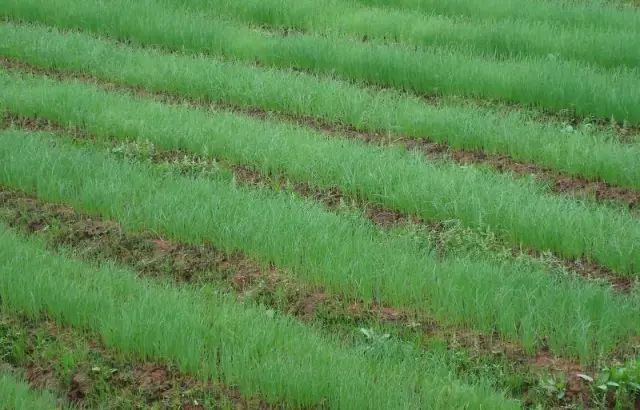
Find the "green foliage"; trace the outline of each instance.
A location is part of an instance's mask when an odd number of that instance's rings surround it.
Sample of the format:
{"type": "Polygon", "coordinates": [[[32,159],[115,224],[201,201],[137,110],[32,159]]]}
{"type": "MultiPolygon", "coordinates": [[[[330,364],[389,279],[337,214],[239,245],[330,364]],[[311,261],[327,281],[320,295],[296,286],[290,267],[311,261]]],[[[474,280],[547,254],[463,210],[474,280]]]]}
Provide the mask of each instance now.
{"type": "Polygon", "coordinates": [[[615,294],[609,289],[596,284],[550,276],[544,271],[530,267],[496,264],[459,258],[437,260],[409,237],[385,234],[365,219],[354,216],[347,218],[327,211],[318,205],[283,192],[243,189],[224,181],[179,177],[145,166],[118,161],[90,149],[81,149],[40,134],[6,131],[0,135],[0,184],[38,194],[42,199],[68,203],[87,212],[118,220],[127,229],[163,232],[168,237],[194,244],[210,243],[227,252],[240,251],[263,262],[286,268],[310,285],[320,285],[330,291],[368,301],[383,301],[395,306],[422,309],[449,323],[469,325],[481,331],[495,332],[520,341],[529,352],[544,343],[554,352],[590,360],[608,353],[627,337],[637,332],[640,304],[636,297],[615,294]]]}
{"type": "Polygon", "coordinates": [[[62,407],[57,404],[56,399],[50,393],[43,391],[38,391],[32,390],[26,382],[4,371],[0,371],[0,409],[5,410],[51,410],[62,407]]]}
{"type": "MultiPolygon", "coordinates": [[[[551,24],[548,20],[533,23],[529,20],[495,19],[480,21],[432,14],[432,9],[421,14],[414,11],[358,6],[351,2],[336,0],[246,0],[241,2],[230,0],[158,0],[168,8],[176,4],[212,17],[219,16],[256,25],[266,25],[283,29],[292,28],[307,32],[334,33],[343,33],[370,41],[374,39],[400,42],[421,47],[449,47],[476,55],[508,57],[539,56],[547,58],[574,59],[606,67],[625,66],[631,68],[640,66],[640,50],[637,46],[637,30],[626,32],[614,26],[601,29],[560,26],[551,24]]],[[[635,20],[640,21],[636,12],[635,20]]],[[[483,9],[492,6],[482,5],[483,9]]]]}
{"type": "Polygon", "coordinates": [[[452,95],[520,103],[552,110],[572,109],[580,115],[608,118],[640,124],[640,80],[634,70],[618,69],[605,71],[573,62],[564,62],[549,58],[525,58],[515,61],[465,55],[454,50],[436,49],[417,51],[412,48],[356,41],[335,36],[328,37],[296,34],[280,36],[255,30],[249,27],[184,11],[177,8],[163,7],[155,0],[132,2],[125,0],[100,1],[96,0],[5,0],[0,5],[0,15],[15,19],[49,24],[64,28],[82,29],[146,45],[162,46],[174,50],[220,55],[246,62],[255,62],[272,67],[301,69],[317,73],[328,74],[362,83],[394,88],[419,94],[452,95]]]}
{"type": "Polygon", "coordinates": [[[631,360],[624,364],[620,365],[614,365],[603,370],[595,382],[597,388],[605,393],[611,391],[615,392],[619,395],[623,395],[640,396],[640,360],[631,360]]]}
{"type": "Polygon", "coordinates": [[[560,401],[564,399],[566,394],[566,386],[567,382],[565,377],[558,377],[548,376],[541,379],[538,387],[551,399],[560,401]]]}
{"type": "Polygon", "coordinates": [[[29,76],[0,74],[0,98],[10,110],[21,115],[42,117],[60,124],[73,125],[103,138],[134,139],[141,143],[149,141],[166,150],[180,150],[251,166],[266,174],[283,174],[292,180],[326,188],[338,187],[345,193],[429,220],[459,220],[464,226],[484,231],[489,229],[517,245],[522,244],[544,251],[550,249],[565,257],[588,256],[608,267],[635,276],[640,265],[640,221],[625,210],[618,210],[546,194],[541,186],[525,180],[515,180],[509,176],[471,167],[461,167],[448,163],[433,163],[418,155],[398,149],[385,148],[346,139],[331,139],[309,129],[223,112],[215,112],[172,106],[117,93],[109,93],[95,87],[75,82],[60,82],[29,76]]]}
{"type": "MultiPolygon", "coordinates": [[[[0,232],[0,293],[2,304],[34,317],[44,312],[61,323],[90,330],[99,334],[106,345],[140,357],[175,361],[183,371],[192,373],[203,379],[219,380],[239,387],[241,392],[248,395],[259,394],[271,403],[286,399],[292,406],[308,406],[323,403],[335,408],[448,408],[452,405],[459,407],[515,408],[517,404],[489,391],[486,387],[478,384],[473,386],[458,382],[437,360],[426,358],[413,362],[398,361],[398,357],[378,356],[377,360],[363,356],[361,350],[341,347],[331,340],[320,337],[314,330],[281,315],[270,315],[263,309],[247,305],[242,306],[226,295],[204,289],[171,286],[137,279],[133,273],[109,266],[93,267],[43,250],[41,242],[21,238],[3,227],[0,232]]],[[[71,355],[61,365],[71,367],[75,358],[71,355]]]]}
{"type": "Polygon", "coordinates": [[[384,6],[391,10],[395,8],[455,16],[463,16],[471,20],[490,21],[514,19],[518,22],[524,23],[531,22],[553,24],[565,27],[579,27],[594,30],[637,33],[640,31],[640,14],[636,8],[630,7],[619,7],[616,0],[538,0],[534,1],[526,0],[352,0],[358,3],[367,5],[384,6]]]}

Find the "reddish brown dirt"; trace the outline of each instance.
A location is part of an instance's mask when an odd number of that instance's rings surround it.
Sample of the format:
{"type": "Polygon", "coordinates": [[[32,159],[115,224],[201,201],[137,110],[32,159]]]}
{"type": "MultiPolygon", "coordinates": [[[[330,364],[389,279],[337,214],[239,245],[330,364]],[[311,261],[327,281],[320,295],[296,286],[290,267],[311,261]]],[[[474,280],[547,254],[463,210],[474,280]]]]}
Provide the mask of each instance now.
{"type": "Polygon", "coordinates": [[[82,371],[80,371],[74,375],[72,379],[71,388],[68,394],[69,401],[76,402],[82,401],[85,398],[90,386],[91,381],[88,375],[82,371]]]}
{"type": "Polygon", "coordinates": [[[168,103],[187,103],[193,106],[211,106],[243,113],[250,116],[264,119],[269,117],[314,128],[332,136],[344,136],[379,145],[397,144],[422,153],[429,158],[435,160],[450,159],[459,164],[485,165],[500,172],[509,172],[518,176],[532,176],[548,184],[551,190],[557,194],[580,198],[587,198],[599,201],[608,201],[622,204],[630,209],[636,209],[640,204],[640,191],[619,187],[600,181],[593,181],[577,176],[568,175],[530,162],[521,162],[505,155],[489,154],[479,151],[474,151],[453,149],[445,144],[432,142],[426,137],[419,139],[398,135],[389,135],[384,133],[364,132],[347,125],[339,125],[315,118],[267,112],[256,107],[245,107],[210,101],[206,102],[174,96],[167,93],[153,93],[138,87],[132,87],[101,80],[91,76],[75,74],[68,74],[42,69],[10,59],[0,57],[0,66],[10,69],[45,75],[61,79],[78,79],[109,90],[133,92],[139,96],[158,99],[168,103]]]}
{"type": "Polygon", "coordinates": [[[591,401],[589,391],[592,386],[586,381],[582,379],[579,375],[585,373],[585,369],[575,363],[545,354],[537,356],[534,362],[534,366],[547,369],[552,369],[567,376],[565,393],[572,403],[579,403],[589,409],[591,401]]]}
{"type": "Polygon", "coordinates": [[[28,382],[33,385],[38,386],[44,389],[55,389],[58,382],[53,369],[47,368],[41,368],[37,366],[31,366],[26,369],[25,375],[28,382]]]}

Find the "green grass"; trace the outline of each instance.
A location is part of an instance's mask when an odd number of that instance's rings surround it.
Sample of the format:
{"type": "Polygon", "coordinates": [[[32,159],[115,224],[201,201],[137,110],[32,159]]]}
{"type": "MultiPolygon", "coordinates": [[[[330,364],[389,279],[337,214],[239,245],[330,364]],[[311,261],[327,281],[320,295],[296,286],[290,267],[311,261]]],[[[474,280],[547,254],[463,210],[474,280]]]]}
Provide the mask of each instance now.
{"type": "Polygon", "coordinates": [[[370,39],[400,42],[421,47],[443,46],[482,55],[507,57],[538,56],[577,60],[605,67],[627,66],[631,68],[640,66],[640,48],[636,46],[639,33],[574,28],[570,29],[557,27],[541,22],[532,24],[522,21],[506,20],[481,22],[428,14],[417,14],[413,11],[406,11],[358,6],[352,3],[338,0],[253,0],[240,2],[232,0],[160,0],[170,7],[176,4],[209,16],[221,16],[238,21],[284,29],[291,28],[307,32],[338,33],[370,39]]]}
{"type": "Polygon", "coordinates": [[[500,156],[564,178],[599,181],[640,193],[640,47],[640,10],[620,4],[636,0],[204,0],[2,0],[0,8],[0,322],[0,409],[67,408],[66,398],[79,407],[199,406],[220,408],[269,404],[277,408],[411,408],[630,407],[638,400],[636,367],[640,330],[640,218],[615,201],[603,203],[596,192],[579,199],[531,176],[515,176],[492,163],[500,156]],[[458,149],[490,154],[486,165],[462,165],[458,149]],[[409,148],[420,142],[447,144],[434,158],[409,148]],[[167,369],[165,381],[146,375],[148,365],[167,369]],[[78,374],[89,379],[76,400],[74,391],[78,374]]]}
{"type": "Polygon", "coordinates": [[[281,68],[294,67],[318,73],[328,74],[365,83],[411,91],[420,94],[458,95],[516,102],[552,110],[574,110],[578,115],[610,118],[635,124],[640,124],[640,80],[636,72],[621,69],[604,71],[571,62],[529,58],[518,61],[504,61],[470,56],[446,50],[415,51],[409,48],[375,44],[364,44],[337,36],[327,37],[295,34],[284,36],[261,32],[251,28],[165,7],[153,0],[132,3],[125,0],[103,2],[96,0],[7,0],[0,4],[0,15],[15,19],[52,24],[61,27],[82,29],[148,45],[158,45],[176,50],[208,53],[281,68]]]}
{"type": "Polygon", "coordinates": [[[142,360],[104,346],[96,335],[82,329],[75,329],[68,326],[61,326],[43,315],[38,317],[28,317],[0,305],[0,347],[4,360],[20,371],[28,368],[38,384],[44,383],[58,397],[73,396],[75,409],[181,409],[197,403],[205,409],[231,410],[236,405],[255,405],[261,403],[259,397],[242,397],[238,392],[215,383],[197,379],[190,375],[178,372],[176,365],[142,360]]]}
{"type": "Polygon", "coordinates": [[[551,276],[533,268],[514,269],[510,264],[496,265],[454,257],[440,263],[410,237],[384,234],[363,217],[336,215],[311,202],[301,200],[289,194],[240,188],[221,182],[166,175],[146,166],[130,164],[112,159],[87,148],[81,149],[42,134],[30,134],[11,130],[0,134],[0,184],[36,194],[44,200],[67,203],[86,212],[117,220],[127,229],[162,232],[169,237],[189,243],[210,243],[226,252],[240,251],[263,262],[285,268],[311,285],[320,285],[333,292],[370,301],[379,300],[397,306],[426,310],[447,323],[467,325],[484,332],[498,332],[508,338],[517,339],[530,352],[545,344],[555,353],[588,360],[604,357],[630,335],[637,334],[640,304],[636,296],[616,295],[611,289],[591,283],[551,276]]]}
{"type": "MultiPolygon", "coordinates": [[[[438,326],[429,318],[411,313],[397,321],[385,321],[376,311],[376,307],[353,309],[353,300],[341,298],[337,295],[324,293],[327,298],[319,302],[311,312],[301,309],[318,290],[279,272],[274,280],[272,269],[262,271],[258,278],[238,288],[233,282],[247,265],[236,261],[231,263],[213,248],[206,246],[189,246],[182,243],[168,242],[179,251],[159,251],[157,244],[158,234],[150,232],[129,233],[113,221],[85,215],[65,206],[34,200],[29,196],[0,188],[0,220],[20,232],[42,238],[50,250],[68,249],[72,256],[91,263],[109,261],[124,265],[143,276],[167,278],[180,283],[186,280],[195,286],[206,283],[240,296],[243,302],[254,302],[277,312],[287,313],[318,326],[322,333],[338,337],[341,342],[356,346],[366,344],[371,352],[396,348],[396,341],[414,348],[417,354],[423,349],[438,350],[462,380],[489,382],[499,391],[505,390],[509,396],[519,398],[527,391],[527,402],[548,404],[548,398],[538,386],[538,372],[517,361],[510,361],[508,356],[495,354],[495,348],[503,349],[498,340],[488,342],[493,348],[476,344],[476,340],[488,341],[482,336],[460,343],[460,338],[470,334],[469,330],[439,328],[438,334],[425,333],[425,326],[438,326]],[[374,335],[364,336],[362,328],[373,330],[374,335]]],[[[0,354],[15,367],[24,367],[27,363],[40,368],[56,368],[60,395],[67,393],[73,374],[82,373],[94,376],[83,401],[85,407],[138,408],[154,389],[142,389],[131,376],[143,365],[95,344],[90,336],[70,328],[53,327],[45,320],[29,320],[18,315],[4,315],[0,307],[0,354]],[[119,369],[115,377],[109,377],[113,368],[119,369]],[[71,360],[67,360],[69,350],[75,351],[71,360]],[[103,370],[97,373],[91,369],[97,366],[103,370]],[[44,336],[54,331],[55,338],[44,336]],[[35,344],[33,339],[44,342],[35,344]]],[[[177,372],[169,365],[177,379],[171,382],[173,388],[163,392],[162,398],[151,396],[149,406],[159,400],[173,406],[196,400],[208,408],[215,407],[207,397],[217,397],[218,385],[201,382],[185,391],[181,387],[188,376],[177,372]]],[[[144,158],[132,157],[135,142],[117,144],[129,146],[127,159],[144,162],[144,158]]],[[[508,259],[507,255],[500,256],[497,249],[490,248],[497,258],[508,259]]],[[[255,402],[260,398],[245,398],[255,402]]]]}
{"type": "Polygon", "coordinates": [[[58,82],[43,78],[0,73],[0,97],[7,109],[21,115],[45,118],[59,124],[75,126],[102,137],[131,138],[144,142],[148,140],[165,149],[189,151],[201,155],[222,158],[237,164],[248,164],[265,173],[283,173],[291,179],[327,188],[336,187],[349,194],[430,220],[458,219],[467,226],[484,230],[490,228],[514,244],[524,244],[543,251],[549,249],[567,257],[588,256],[613,269],[633,275],[640,271],[640,221],[627,211],[550,195],[541,186],[525,180],[514,180],[510,176],[471,167],[463,168],[453,164],[429,162],[420,155],[398,149],[371,146],[361,142],[327,137],[308,129],[224,112],[215,112],[171,106],[118,93],[109,93],[93,86],[75,82],[58,82]]]}
{"type": "Polygon", "coordinates": [[[106,345],[136,356],[176,362],[180,369],[206,379],[218,379],[232,385],[238,385],[244,395],[260,394],[270,402],[283,400],[292,405],[325,405],[334,408],[446,408],[450,406],[478,408],[515,408],[516,404],[483,387],[462,384],[433,356],[407,363],[402,352],[392,352],[373,358],[362,349],[340,347],[333,341],[322,338],[316,332],[284,316],[271,317],[264,309],[236,303],[228,297],[212,290],[177,287],[137,279],[133,273],[110,266],[95,267],[47,252],[39,242],[22,238],[3,227],[0,233],[0,294],[4,305],[34,317],[45,312],[60,323],[90,330],[100,335],[106,345]],[[430,369],[427,375],[422,366],[430,369]]]}
{"type": "Polygon", "coordinates": [[[352,0],[357,3],[372,6],[385,6],[391,9],[395,8],[455,16],[464,16],[470,19],[492,21],[511,18],[529,22],[533,21],[558,24],[567,27],[581,27],[589,29],[597,28],[614,31],[624,31],[632,33],[640,33],[640,13],[637,8],[629,7],[622,7],[606,0],[582,0],[576,1],[566,0],[430,0],[352,0]]]}
{"type": "Polygon", "coordinates": [[[13,376],[6,372],[0,370],[0,409],[5,410],[51,410],[63,408],[49,392],[32,390],[26,382],[13,376]]]}
{"type": "Polygon", "coordinates": [[[3,39],[0,56],[10,57],[43,68],[94,76],[103,80],[142,87],[155,92],[168,92],[198,100],[229,103],[237,106],[252,107],[291,115],[317,118],[331,123],[346,124],[365,131],[403,134],[418,138],[426,136],[454,147],[507,154],[518,160],[531,161],[571,174],[602,180],[617,185],[640,189],[640,145],[617,143],[607,136],[557,125],[536,123],[516,112],[503,112],[457,105],[430,106],[419,100],[391,92],[374,92],[341,82],[298,73],[285,72],[220,61],[214,58],[184,56],[126,47],[79,33],[62,33],[42,27],[9,24],[0,24],[0,35],[3,39]]]}

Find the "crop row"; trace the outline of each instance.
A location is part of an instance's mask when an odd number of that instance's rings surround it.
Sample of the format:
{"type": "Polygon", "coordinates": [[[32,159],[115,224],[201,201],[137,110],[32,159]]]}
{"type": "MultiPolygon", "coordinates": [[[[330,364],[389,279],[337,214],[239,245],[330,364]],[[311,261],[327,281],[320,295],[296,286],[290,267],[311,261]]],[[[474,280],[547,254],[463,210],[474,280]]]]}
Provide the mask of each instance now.
{"type": "Polygon", "coordinates": [[[171,149],[165,144],[156,145],[152,140],[133,137],[125,140],[105,134],[91,134],[86,128],[66,127],[47,119],[6,113],[5,124],[9,127],[19,128],[26,127],[30,130],[70,133],[77,142],[89,142],[118,156],[134,161],[150,162],[170,173],[197,177],[217,179],[247,187],[257,187],[287,192],[317,202],[327,209],[340,214],[354,213],[363,216],[379,228],[387,232],[413,235],[426,251],[435,252],[441,258],[453,255],[466,258],[528,265],[535,264],[552,274],[567,274],[606,284],[623,293],[629,292],[638,279],[637,275],[623,275],[610,271],[596,263],[585,260],[564,259],[548,252],[537,252],[529,248],[515,247],[488,229],[477,229],[466,227],[457,219],[422,221],[409,214],[386,207],[346,192],[338,187],[322,187],[304,180],[293,179],[283,171],[268,172],[262,171],[259,166],[229,161],[226,156],[213,153],[196,153],[181,149],[171,149]]]}
{"type": "Polygon", "coordinates": [[[636,274],[640,265],[640,220],[626,211],[550,195],[542,187],[531,182],[472,167],[462,168],[449,163],[433,163],[418,155],[399,149],[378,147],[347,139],[331,138],[309,129],[227,112],[214,112],[171,106],[119,93],[110,93],[93,86],[72,81],[60,82],[38,77],[0,72],[0,99],[10,111],[20,115],[41,117],[63,125],[72,125],[102,136],[148,140],[166,149],[178,149],[225,159],[237,164],[250,165],[266,173],[282,173],[294,180],[325,188],[339,187],[342,191],[403,212],[417,215],[426,220],[458,219],[469,227],[483,229],[489,228],[502,234],[515,245],[524,244],[542,250],[551,249],[567,257],[590,256],[604,265],[624,273],[636,274]]]}
{"type": "MultiPolygon", "coordinates": [[[[178,283],[211,283],[219,289],[233,289],[232,294],[240,297],[243,303],[254,302],[278,313],[287,313],[319,329],[323,334],[337,335],[342,342],[352,346],[366,345],[373,355],[401,346],[418,356],[425,350],[442,352],[444,360],[460,372],[461,367],[467,375],[490,367],[490,374],[483,374],[483,379],[499,390],[506,390],[509,396],[521,397],[522,388],[536,384],[538,374],[551,369],[551,365],[542,367],[528,365],[536,360],[497,337],[488,338],[482,334],[452,326],[444,326],[425,315],[373,304],[364,304],[313,287],[272,266],[267,269],[240,255],[224,255],[210,245],[196,246],[170,240],[160,234],[148,231],[130,232],[114,221],[87,215],[66,205],[39,200],[30,195],[6,189],[0,189],[0,220],[17,230],[43,239],[48,249],[62,250],[90,263],[107,260],[133,269],[140,276],[169,279],[178,283]]],[[[147,367],[139,361],[130,362],[114,351],[104,350],[93,343],[91,335],[81,335],[72,329],[64,328],[62,341],[68,345],[84,339],[101,352],[107,353],[109,363],[94,363],[106,370],[147,367]]],[[[0,323],[4,323],[3,330],[10,335],[33,334],[33,326],[48,328],[46,320],[32,320],[16,315],[2,315],[0,310],[0,323]],[[20,327],[7,332],[6,325],[20,327]]],[[[166,393],[163,402],[183,402],[196,400],[208,408],[206,397],[212,397],[221,386],[206,383],[202,388],[183,392],[172,390],[166,393]],[[187,396],[178,400],[181,392],[187,396]]],[[[50,348],[37,344],[36,349],[10,362],[17,367],[32,365],[48,368],[56,363],[45,364],[38,350],[50,348]]],[[[123,396],[140,397],[135,393],[140,387],[140,380],[121,385],[123,372],[109,382],[123,396]]],[[[105,397],[94,383],[83,400],[83,405],[90,407],[106,401],[111,404],[113,398],[105,397]]],[[[133,143],[117,143],[117,147],[124,147],[128,161],[147,161],[134,153],[137,147],[148,153],[149,146],[133,143]]],[[[189,376],[168,366],[173,386],[189,376]]],[[[182,164],[173,163],[159,165],[171,173],[182,164]]],[[[153,158],[164,157],[166,153],[151,148],[153,158]]],[[[260,398],[242,396],[243,401],[257,402],[260,398]]],[[[91,358],[76,358],[75,363],[82,363],[91,358]]],[[[79,349],[78,354],[86,356],[87,350],[79,349]]],[[[208,172],[206,178],[218,177],[208,172]]],[[[64,371],[57,378],[66,379],[64,371]]],[[[103,145],[101,141],[93,139],[93,143],[103,145]]],[[[221,393],[234,393],[223,388],[221,393]]],[[[110,150],[114,146],[105,141],[110,150]]],[[[496,255],[501,261],[507,257],[496,255]]],[[[65,352],[63,346],[56,351],[65,352]]],[[[55,356],[44,360],[57,360],[55,356]]]]}
{"type": "Polygon", "coordinates": [[[515,404],[481,386],[468,386],[456,380],[436,357],[427,357],[408,363],[401,352],[370,358],[363,349],[339,347],[336,342],[319,336],[316,332],[284,316],[271,317],[266,310],[248,305],[240,305],[227,296],[210,289],[179,287],[137,279],[133,273],[107,265],[97,268],[43,250],[41,242],[21,238],[2,226],[0,230],[0,292],[3,304],[31,316],[45,312],[60,323],[90,330],[98,334],[106,344],[127,354],[173,362],[182,370],[206,379],[219,380],[238,386],[247,395],[259,394],[270,402],[286,401],[292,405],[317,405],[322,403],[338,408],[445,408],[451,405],[496,408],[513,408],[515,404]],[[430,369],[427,374],[422,369],[422,365],[430,369]]]}
{"type": "Polygon", "coordinates": [[[361,42],[336,36],[327,37],[296,34],[285,36],[262,32],[247,26],[202,16],[197,13],[163,7],[155,0],[147,0],[134,3],[124,0],[105,2],[96,0],[7,0],[0,4],[0,16],[85,30],[139,43],[198,53],[202,52],[282,68],[296,68],[318,73],[329,74],[360,82],[411,91],[420,94],[452,95],[503,100],[555,110],[570,109],[583,116],[593,116],[636,124],[640,123],[640,80],[635,72],[623,69],[605,71],[571,62],[529,58],[513,61],[470,56],[444,49],[437,49],[417,51],[404,47],[361,42]]]}
{"type": "Polygon", "coordinates": [[[371,6],[383,6],[389,9],[413,10],[428,13],[442,14],[452,16],[464,16],[469,19],[494,21],[504,19],[515,19],[526,22],[534,21],[547,23],[551,22],[567,27],[580,27],[589,29],[598,28],[606,30],[636,33],[640,32],[640,14],[636,8],[629,7],[621,8],[609,1],[603,0],[586,0],[577,2],[568,0],[538,0],[534,1],[524,0],[352,0],[358,3],[371,6]]]}
{"type": "Polygon", "coordinates": [[[391,92],[375,92],[345,83],[299,73],[283,72],[223,61],[214,58],[184,56],[122,46],[80,33],[64,33],[37,26],[1,24],[0,31],[3,41],[0,56],[9,57],[41,68],[60,70],[133,86],[140,86],[154,92],[168,92],[194,99],[278,112],[286,115],[310,117],[331,123],[341,123],[370,132],[398,133],[416,138],[428,136],[435,141],[444,142],[455,148],[482,150],[507,154],[518,160],[531,161],[569,173],[602,180],[613,184],[640,189],[640,146],[616,143],[604,135],[586,133],[549,124],[538,124],[515,112],[508,113],[460,105],[428,105],[417,99],[391,92]]]}
{"type": "Polygon", "coordinates": [[[606,67],[626,66],[632,68],[640,65],[640,50],[636,44],[638,32],[618,32],[589,29],[566,29],[539,22],[535,24],[515,20],[489,21],[471,21],[455,18],[425,14],[417,14],[413,11],[402,11],[358,6],[353,3],[336,0],[254,0],[239,2],[231,0],[158,0],[168,7],[177,5],[212,16],[223,16],[230,19],[257,25],[266,25],[277,28],[302,30],[306,32],[339,33],[372,40],[394,41],[422,47],[450,47],[479,55],[509,57],[538,56],[577,60],[606,67]]]}
{"type": "Polygon", "coordinates": [[[33,193],[46,200],[67,203],[79,209],[117,220],[127,229],[149,229],[188,243],[208,242],[227,252],[240,251],[259,260],[285,268],[310,284],[320,285],[334,292],[368,301],[382,301],[401,307],[411,307],[431,312],[445,322],[468,325],[485,332],[498,332],[508,337],[517,339],[530,351],[546,345],[554,352],[589,360],[605,355],[638,330],[638,299],[632,295],[617,295],[609,288],[566,278],[554,277],[534,268],[515,268],[508,264],[501,266],[455,258],[439,262],[410,237],[383,234],[362,217],[345,217],[328,212],[316,204],[298,199],[285,193],[238,188],[223,182],[165,175],[145,166],[122,163],[86,148],[80,149],[42,135],[31,135],[9,130],[0,136],[0,184],[33,193]]]}

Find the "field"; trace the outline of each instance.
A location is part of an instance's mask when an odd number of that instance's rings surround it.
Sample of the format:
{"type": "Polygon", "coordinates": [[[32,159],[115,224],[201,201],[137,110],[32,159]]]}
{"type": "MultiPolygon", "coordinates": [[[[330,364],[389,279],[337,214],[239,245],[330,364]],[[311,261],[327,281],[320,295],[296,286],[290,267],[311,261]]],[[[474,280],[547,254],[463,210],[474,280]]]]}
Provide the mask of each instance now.
{"type": "Polygon", "coordinates": [[[640,408],[640,10],[637,1],[623,0],[1,0],[0,20],[0,409],[134,408],[201,409],[333,408],[356,409],[640,408]]]}

